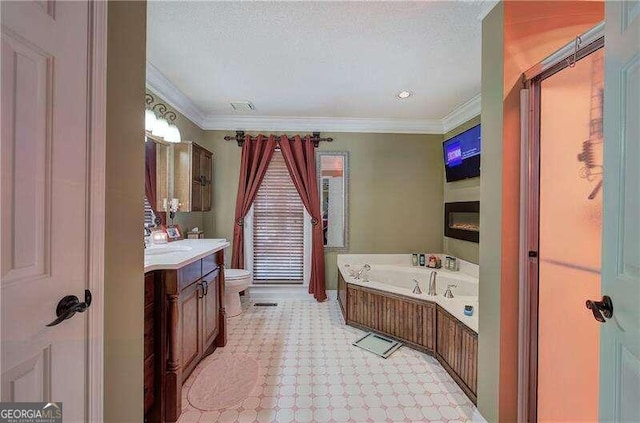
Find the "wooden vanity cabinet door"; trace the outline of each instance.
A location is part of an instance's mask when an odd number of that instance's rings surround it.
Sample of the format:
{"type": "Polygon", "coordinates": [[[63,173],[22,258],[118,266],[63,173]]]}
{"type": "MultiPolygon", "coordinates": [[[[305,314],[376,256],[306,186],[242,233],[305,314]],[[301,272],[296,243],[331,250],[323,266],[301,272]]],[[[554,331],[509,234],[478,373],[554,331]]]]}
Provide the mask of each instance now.
{"type": "Polygon", "coordinates": [[[203,199],[202,198],[202,186],[199,182],[193,181],[192,185],[191,204],[191,211],[203,211],[202,203],[203,199]]]}
{"type": "Polygon", "coordinates": [[[191,168],[192,172],[191,191],[191,211],[202,211],[202,188],[201,158],[203,149],[193,142],[191,153],[191,168]]]}
{"type": "Polygon", "coordinates": [[[193,369],[196,365],[201,352],[202,338],[201,306],[202,288],[200,282],[196,282],[183,289],[179,295],[180,330],[181,336],[181,352],[182,376],[183,382],[188,377],[193,369]]]}
{"type": "Polygon", "coordinates": [[[174,153],[174,197],[180,199],[182,203],[181,211],[185,212],[198,211],[211,211],[212,205],[212,196],[213,154],[209,151],[194,142],[184,142],[173,145],[174,153]]]}
{"type": "Polygon", "coordinates": [[[192,181],[200,183],[200,178],[202,174],[201,171],[201,157],[204,149],[194,143],[192,145],[192,154],[191,158],[192,162],[191,164],[192,168],[192,181]]]}
{"type": "Polygon", "coordinates": [[[192,143],[192,181],[191,204],[191,211],[211,211],[211,202],[212,192],[211,188],[212,170],[212,153],[196,144],[192,143]]]}
{"type": "Polygon", "coordinates": [[[202,279],[208,284],[207,293],[202,300],[203,304],[203,341],[204,339],[203,351],[206,352],[212,344],[218,334],[219,312],[220,308],[218,292],[219,286],[219,269],[217,269],[206,276],[202,279]]]}
{"type": "Polygon", "coordinates": [[[145,274],[144,332],[144,410],[145,416],[149,416],[152,408],[156,400],[156,343],[157,343],[155,334],[156,330],[156,321],[155,316],[156,312],[155,289],[155,272],[150,272],[145,274]]]}
{"type": "Polygon", "coordinates": [[[202,191],[201,199],[202,211],[211,211],[212,207],[212,174],[213,168],[212,157],[212,153],[206,150],[202,150],[200,158],[200,169],[204,184],[203,183],[201,187],[202,191]]]}

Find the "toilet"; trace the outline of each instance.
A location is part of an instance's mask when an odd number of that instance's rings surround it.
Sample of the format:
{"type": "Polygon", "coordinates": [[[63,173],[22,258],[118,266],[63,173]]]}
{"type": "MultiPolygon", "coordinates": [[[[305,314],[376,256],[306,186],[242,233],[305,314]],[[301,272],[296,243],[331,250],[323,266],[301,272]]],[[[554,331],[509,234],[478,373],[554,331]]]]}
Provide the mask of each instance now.
{"type": "Polygon", "coordinates": [[[227,318],[242,314],[242,310],[239,293],[245,290],[249,287],[252,278],[250,270],[238,269],[225,269],[224,273],[225,279],[225,309],[227,318]]]}

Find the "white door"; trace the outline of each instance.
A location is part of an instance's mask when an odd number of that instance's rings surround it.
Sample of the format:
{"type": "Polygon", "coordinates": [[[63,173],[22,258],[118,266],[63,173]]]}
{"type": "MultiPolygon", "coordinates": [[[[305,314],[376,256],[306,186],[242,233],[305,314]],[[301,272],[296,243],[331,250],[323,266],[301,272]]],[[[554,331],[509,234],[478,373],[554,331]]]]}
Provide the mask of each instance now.
{"type": "Polygon", "coordinates": [[[613,306],[613,316],[602,325],[600,364],[600,421],[640,422],[640,1],[607,1],[605,6],[606,22],[605,49],[605,93],[604,116],[605,139],[604,156],[603,246],[602,263],[602,294],[611,297],[613,306]]]}
{"type": "Polygon", "coordinates": [[[56,318],[56,306],[63,297],[74,294],[83,303],[93,275],[89,244],[92,239],[92,192],[89,188],[93,173],[91,140],[96,116],[92,114],[92,60],[92,6],[86,1],[69,2],[51,0],[46,1],[2,2],[1,63],[1,195],[0,220],[1,242],[1,401],[6,402],[62,402],[64,422],[89,421],[90,388],[94,373],[87,370],[93,365],[89,340],[93,335],[93,307],[51,327],[45,326],[56,318]]]}

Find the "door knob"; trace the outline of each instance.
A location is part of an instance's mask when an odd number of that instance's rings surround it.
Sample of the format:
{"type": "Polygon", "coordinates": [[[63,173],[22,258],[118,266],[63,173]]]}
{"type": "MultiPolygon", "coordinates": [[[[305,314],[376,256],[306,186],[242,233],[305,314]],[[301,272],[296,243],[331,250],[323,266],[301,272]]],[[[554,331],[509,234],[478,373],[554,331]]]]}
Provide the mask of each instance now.
{"type": "Polygon", "coordinates": [[[613,304],[610,296],[603,296],[601,301],[597,301],[589,300],[586,301],[586,307],[591,310],[595,319],[599,322],[603,323],[606,321],[605,318],[611,318],[613,315],[613,304]]]}
{"type": "Polygon", "coordinates": [[[56,308],[57,319],[46,325],[48,327],[57,325],[70,318],[77,313],[81,313],[90,307],[92,299],[91,293],[87,288],[85,291],[85,301],[81,303],[76,295],[67,295],[60,300],[56,308]]]}

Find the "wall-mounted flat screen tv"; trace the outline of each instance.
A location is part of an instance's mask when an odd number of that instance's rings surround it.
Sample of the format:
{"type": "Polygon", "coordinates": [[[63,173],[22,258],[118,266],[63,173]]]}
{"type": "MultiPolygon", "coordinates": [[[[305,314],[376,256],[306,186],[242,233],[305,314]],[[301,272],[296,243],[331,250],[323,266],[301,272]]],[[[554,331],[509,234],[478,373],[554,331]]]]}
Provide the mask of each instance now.
{"type": "Polygon", "coordinates": [[[443,143],[443,147],[446,176],[446,181],[449,182],[476,177],[480,176],[481,138],[481,126],[477,125],[448,140],[443,143]]]}

